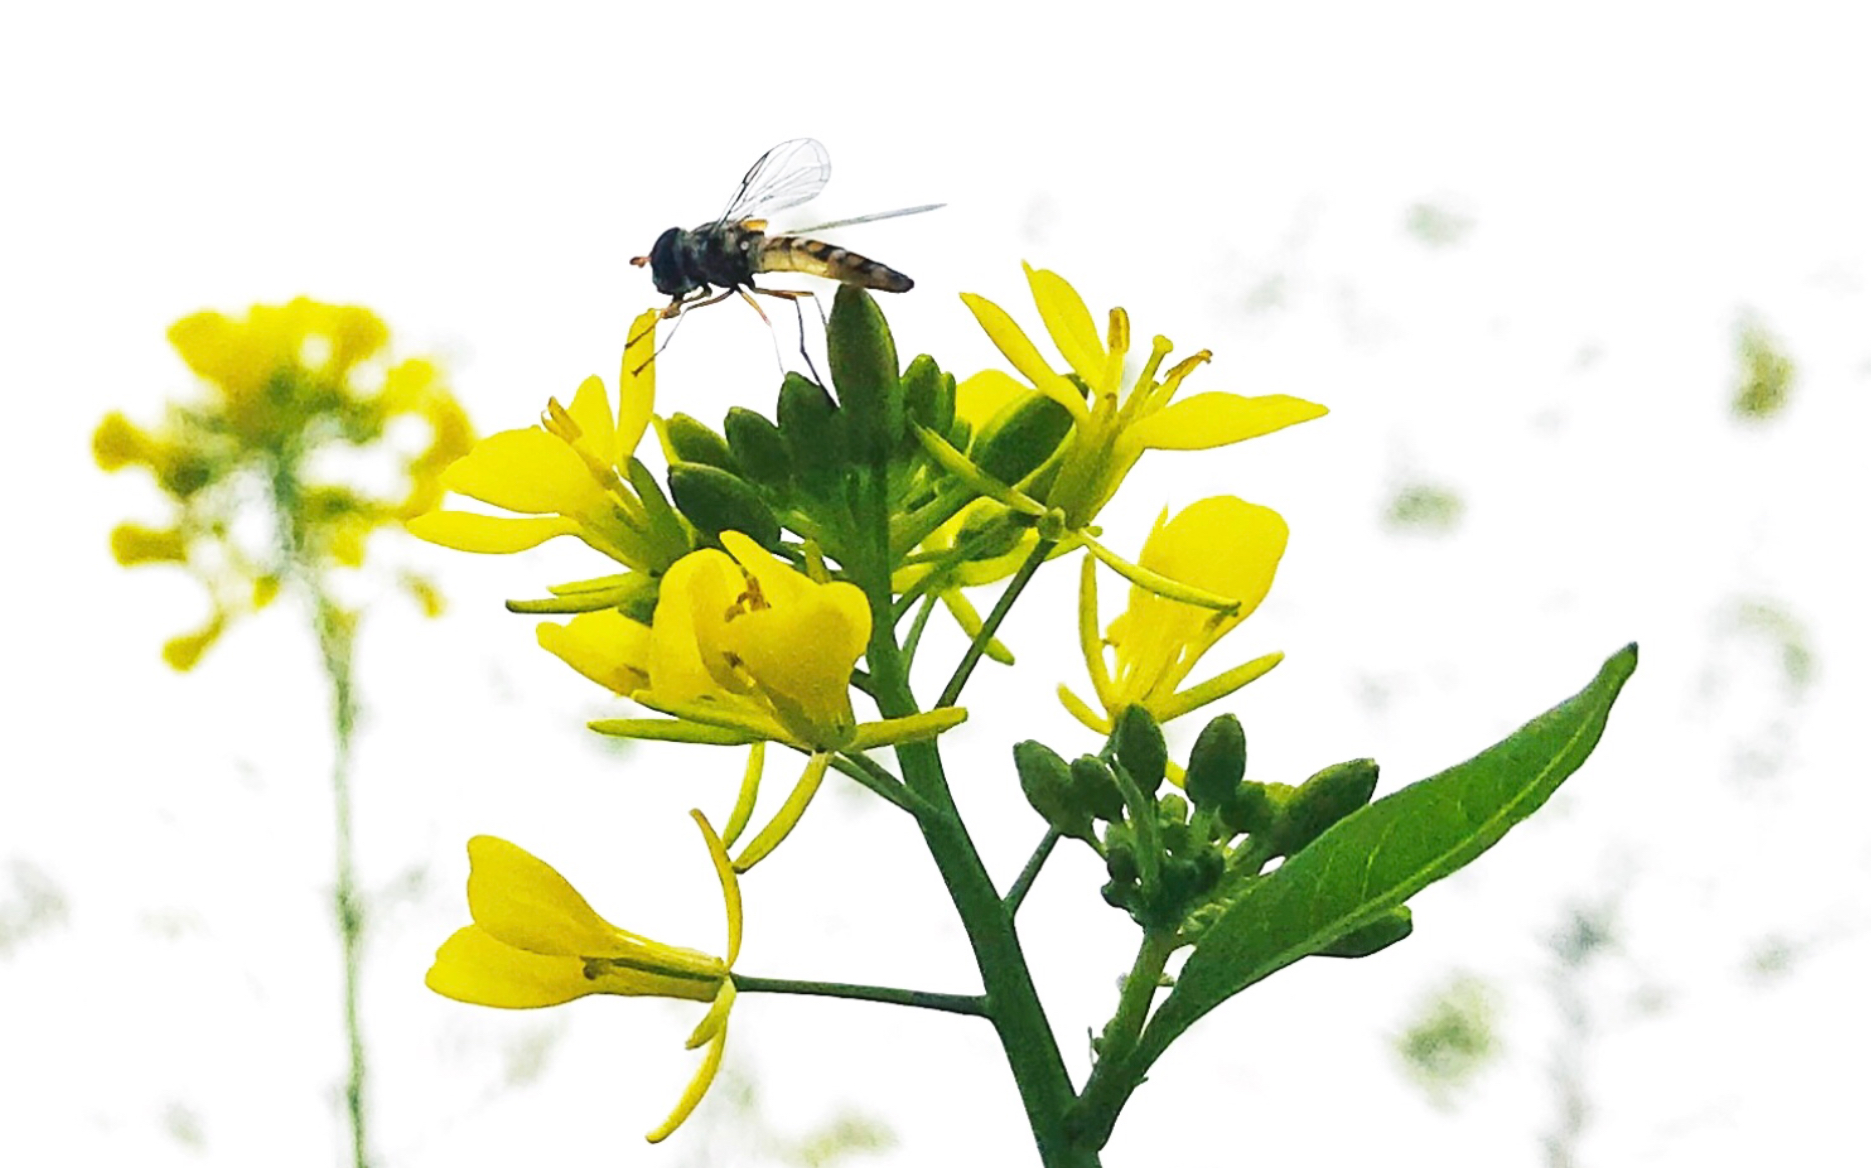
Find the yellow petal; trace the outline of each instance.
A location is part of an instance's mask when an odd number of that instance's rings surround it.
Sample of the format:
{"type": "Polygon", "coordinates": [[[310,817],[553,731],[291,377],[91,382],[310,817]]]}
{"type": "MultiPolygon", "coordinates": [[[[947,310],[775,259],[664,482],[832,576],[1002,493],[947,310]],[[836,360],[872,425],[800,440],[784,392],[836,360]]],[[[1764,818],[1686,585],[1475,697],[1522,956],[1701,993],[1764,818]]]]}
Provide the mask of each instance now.
{"type": "Polygon", "coordinates": [[[581,674],[625,697],[648,686],[650,628],[613,609],[575,615],[566,625],[543,621],[538,627],[537,635],[540,646],[559,657],[581,674]]]}
{"type": "Polygon", "coordinates": [[[655,365],[653,361],[656,325],[661,316],[660,310],[651,309],[642,314],[631,324],[619,377],[620,398],[615,447],[620,464],[635,452],[650,421],[654,408],[655,365]]]}
{"type": "Polygon", "coordinates": [[[1004,357],[1042,393],[1056,401],[1070,412],[1075,420],[1082,420],[1087,414],[1087,408],[1076,388],[1067,380],[1052,370],[1025,334],[1006,312],[987,299],[964,292],[961,297],[1004,357]]]}
{"type": "Polygon", "coordinates": [[[586,464],[564,440],[535,428],[499,432],[484,439],[467,455],[451,464],[441,477],[447,488],[503,509],[526,514],[574,514],[604,500],[604,493],[586,464]]]}
{"type": "Polygon", "coordinates": [[[616,928],[599,916],[569,882],[547,864],[508,841],[487,835],[473,837],[468,844],[471,868],[468,886],[469,909],[475,923],[501,943],[538,954],[580,958],[617,958],[652,967],[646,971],[715,979],[726,972],[722,962],[705,954],[659,943],[616,928]]]}
{"type": "Polygon", "coordinates": [[[1100,342],[1093,317],[1080,296],[1070,284],[1054,272],[1023,265],[1038,310],[1051,338],[1072,369],[1089,385],[1099,385],[1106,367],[1106,350],[1100,342]]]}
{"type": "Polygon", "coordinates": [[[1147,540],[1139,561],[1147,568],[1202,590],[1241,601],[1241,608],[1229,619],[1235,624],[1252,612],[1266,596],[1288,540],[1288,526],[1278,513],[1232,496],[1214,496],[1191,504],[1147,540]]]}
{"type": "Polygon", "coordinates": [[[614,466],[616,462],[615,446],[617,431],[610,407],[608,393],[601,379],[593,374],[583,381],[575,393],[567,413],[578,429],[578,443],[601,465],[614,466]]]}
{"type": "Polygon", "coordinates": [[[440,947],[424,983],[437,994],[467,1003],[502,1008],[532,1008],[558,1005],[596,991],[596,983],[584,977],[582,961],[575,957],[541,955],[513,948],[496,940],[482,928],[472,925],[457,931],[440,947]]]}
{"type": "Polygon", "coordinates": [[[757,583],[760,593],[770,606],[783,607],[820,586],[807,577],[776,558],[753,539],[738,531],[724,531],[720,535],[722,545],[757,583]]]}
{"type": "Polygon", "coordinates": [[[556,515],[525,517],[503,517],[451,511],[437,511],[409,519],[404,526],[410,533],[426,541],[457,550],[476,553],[505,554],[527,550],[557,536],[580,533],[577,521],[556,515]]]}
{"type": "Polygon", "coordinates": [[[1322,416],[1329,411],[1322,406],[1286,395],[1248,397],[1222,392],[1209,392],[1174,403],[1136,423],[1127,437],[1142,448],[1192,450],[1219,447],[1255,437],[1322,416]]]}
{"type": "Polygon", "coordinates": [[[1033,391],[1002,370],[990,369],[975,374],[960,382],[956,388],[956,415],[968,422],[976,433],[1002,410],[1011,404],[1023,399],[1033,391]]]}
{"type": "Polygon", "coordinates": [[[786,605],[746,612],[724,626],[724,646],[745,667],[784,724],[815,745],[844,746],[855,723],[849,699],[850,673],[867,646],[871,629],[870,607],[861,589],[844,581],[825,585],[811,585],[811,591],[786,605]]]}
{"type": "Polygon", "coordinates": [[[745,687],[726,688],[733,678],[717,676],[716,668],[721,662],[720,633],[746,584],[739,568],[729,556],[715,549],[702,549],[686,555],[670,568],[662,583],[652,625],[650,652],[651,688],[660,703],[682,705],[744,691],[745,687]]]}

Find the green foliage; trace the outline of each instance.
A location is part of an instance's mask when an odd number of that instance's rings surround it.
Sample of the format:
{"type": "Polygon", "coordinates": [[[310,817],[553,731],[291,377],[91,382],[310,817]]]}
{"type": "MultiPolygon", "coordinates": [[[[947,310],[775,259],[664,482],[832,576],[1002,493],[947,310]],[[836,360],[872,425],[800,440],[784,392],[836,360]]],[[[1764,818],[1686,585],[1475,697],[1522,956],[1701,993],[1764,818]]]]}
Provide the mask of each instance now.
{"type": "Polygon", "coordinates": [[[1498,1011],[1495,998],[1487,984],[1473,977],[1459,977],[1428,1001],[1394,1044],[1409,1076],[1423,1088],[1438,1106],[1449,1106],[1456,1092],[1470,1083],[1498,1055],[1500,1045],[1496,1035],[1498,1011]]]}
{"type": "Polygon", "coordinates": [[[1464,507],[1461,497],[1451,489],[1426,483],[1415,483],[1399,489],[1393,498],[1385,516],[1386,524],[1392,528],[1441,533],[1452,530],[1460,522],[1464,507]]]}
{"type": "Polygon", "coordinates": [[[1533,813],[1586,758],[1598,741],[1617,695],[1637,665],[1636,647],[1632,645],[1610,658],[1590,686],[1478,756],[1392,794],[1347,816],[1275,871],[1248,886],[1209,929],[1145,1033],[1133,1072],[1138,1074],[1182,1031],[1233,994],[1387,914],[1423,888],[1457,871],[1499,841],[1511,827],[1533,813]]]}
{"type": "Polygon", "coordinates": [[[1758,321],[1746,319],[1737,327],[1736,344],[1740,373],[1731,403],[1733,414],[1744,421],[1764,421],[1780,413],[1788,403],[1796,371],[1794,362],[1784,351],[1775,337],[1758,321]]]}

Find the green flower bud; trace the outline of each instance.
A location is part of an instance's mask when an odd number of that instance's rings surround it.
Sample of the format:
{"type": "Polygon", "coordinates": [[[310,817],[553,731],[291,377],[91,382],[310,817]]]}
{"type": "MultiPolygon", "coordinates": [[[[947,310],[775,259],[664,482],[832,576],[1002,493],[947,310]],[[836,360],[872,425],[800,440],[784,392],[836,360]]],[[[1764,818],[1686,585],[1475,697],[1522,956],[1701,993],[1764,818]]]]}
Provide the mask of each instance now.
{"type": "Polygon", "coordinates": [[[840,407],[848,415],[852,453],[865,463],[881,466],[904,439],[904,399],[894,343],[883,314],[867,291],[849,284],[838,287],[827,333],[828,357],[840,407]]]}
{"type": "Polygon", "coordinates": [[[740,478],[713,466],[683,463],[670,467],[668,478],[671,493],[677,506],[696,528],[715,536],[726,530],[740,531],[769,549],[778,547],[780,529],[776,518],[754,488],[740,478]]]}
{"type": "Polygon", "coordinates": [[[1288,784],[1245,781],[1238,784],[1221,808],[1220,818],[1224,825],[1236,833],[1264,835],[1272,831],[1294,789],[1288,784]]]}
{"type": "Polygon", "coordinates": [[[1140,878],[1140,870],[1134,848],[1128,839],[1120,839],[1107,845],[1106,858],[1106,871],[1113,882],[1134,884],[1140,878]]]}
{"type": "Polygon", "coordinates": [[[1243,777],[1245,766],[1245,738],[1239,719],[1231,714],[1225,714],[1211,720],[1200,733],[1191,751],[1185,774],[1184,788],[1199,808],[1223,807],[1234,794],[1243,777]]]}
{"type": "Polygon", "coordinates": [[[943,373],[931,356],[924,354],[913,359],[902,378],[906,409],[911,420],[939,435],[946,435],[954,422],[955,396],[955,381],[952,375],[943,373]]]}
{"type": "Polygon", "coordinates": [[[1049,457],[1072,428],[1072,417],[1065,407],[1036,392],[1005,407],[985,423],[968,450],[969,457],[986,473],[1002,483],[1013,485],[1037,468],[1049,457]]]}
{"type": "Polygon", "coordinates": [[[792,469],[785,441],[777,427],[760,413],[740,407],[732,407],[724,420],[725,439],[732,454],[747,480],[781,493],[788,487],[792,469]]]}
{"type": "Polygon", "coordinates": [[[1133,883],[1113,881],[1101,886],[1100,893],[1105,902],[1113,907],[1122,909],[1135,915],[1136,907],[1140,899],[1138,887],[1133,883]]]}
{"type": "Polygon", "coordinates": [[[1342,958],[1358,958],[1371,955],[1409,936],[1413,930],[1413,919],[1411,911],[1407,906],[1397,906],[1373,922],[1340,937],[1318,951],[1315,955],[1342,958]]]}
{"type": "Polygon", "coordinates": [[[1099,820],[1116,823],[1122,820],[1124,813],[1123,795],[1107,765],[1095,756],[1082,755],[1070,764],[1074,799],[1099,820]]]}
{"type": "Polygon", "coordinates": [[[668,419],[665,429],[670,444],[678,458],[685,462],[707,465],[738,475],[740,470],[726,440],[702,422],[686,414],[678,413],[668,419]]]}
{"type": "Polygon", "coordinates": [[[1308,779],[1296,789],[1284,810],[1279,827],[1280,843],[1287,855],[1295,854],[1335,823],[1370,802],[1378,779],[1378,765],[1371,759],[1357,759],[1327,767],[1308,779]]]}
{"type": "Polygon", "coordinates": [[[1168,762],[1167,749],[1161,729],[1149,711],[1139,704],[1134,704],[1121,711],[1114,732],[1115,752],[1117,760],[1145,795],[1153,795],[1164,780],[1168,762]]]}
{"type": "Polygon", "coordinates": [[[1090,812],[1073,795],[1071,770],[1063,759],[1042,743],[1028,739],[1015,745],[1013,753],[1022,789],[1031,805],[1059,834],[1091,843],[1095,841],[1090,812]]]}
{"type": "Polygon", "coordinates": [[[1195,890],[1196,896],[1205,896],[1218,885],[1226,869],[1226,858],[1219,848],[1212,846],[1206,846],[1197,851],[1193,858],[1197,868],[1198,877],[1195,890]]]}
{"type": "Polygon", "coordinates": [[[776,411],[778,425],[795,475],[815,493],[825,494],[841,480],[845,461],[844,420],[835,402],[822,387],[796,373],[789,373],[782,384],[776,411]]]}

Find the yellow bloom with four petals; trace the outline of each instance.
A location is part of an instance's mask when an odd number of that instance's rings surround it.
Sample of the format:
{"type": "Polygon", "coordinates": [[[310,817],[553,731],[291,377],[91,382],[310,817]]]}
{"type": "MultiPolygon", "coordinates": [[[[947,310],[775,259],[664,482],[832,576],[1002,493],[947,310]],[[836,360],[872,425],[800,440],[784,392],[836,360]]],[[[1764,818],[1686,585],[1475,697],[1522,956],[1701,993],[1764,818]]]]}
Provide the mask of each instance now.
{"type": "MultiPolygon", "coordinates": [[[[1325,415],[1323,406],[1286,395],[1245,396],[1213,391],[1173,402],[1184,380],[1211,356],[1206,349],[1178,363],[1157,379],[1172,343],[1158,335],[1142,370],[1126,389],[1124,368],[1130,345],[1129,317],[1123,308],[1111,309],[1103,339],[1084,301],[1067,281],[1053,272],[1024,265],[1034,300],[1048,333],[1073,375],[1057,373],[1011,316],[993,302],[972,293],[962,298],[998,349],[1033,388],[1070,412],[1074,425],[1061,454],[1058,473],[1043,501],[1063,512],[1066,530],[1079,531],[1092,522],[1145,450],[1203,450],[1232,444],[1325,415]]],[[[1025,388],[1007,374],[990,371],[971,379],[978,395],[1002,401],[1025,388]]]]}
{"type": "Polygon", "coordinates": [[[1082,565],[1079,617],[1081,646],[1102,715],[1062,684],[1058,694],[1069,711],[1089,728],[1108,734],[1125,707],[1142,705],[1162,724],[1227,695],[1270,671],[1284,656],[1278,652],[1262,656],[1184,691],[1177,690],[1205,653],[1256,609],[1268,593],[1287,542],[1288,526],[1277,512],[1230,496],[1218,496],[1195,502],[1171,520],[1165,509],[1144,545],[1139,562],[1144,569],[1193,588],[1239,602],[1232,611],[1219,611],[1175,600],[1133,583],[1127,608],[1099,637],[1095,558],[1087,554],[1082,565]]]}
{"type": "Polygon", "coordinates": [[[445,471],[442,480],[448,489],[517,515],[499,516],[457,511],[435,511],[409,521],[411,532],[428,541],[459,550],[489,554],[524,551],[559,535],[572,535],[634,570],[660,572],[692,548],[692,535],[633,454],[650,425],[654,400],[654,325],[658,314],[651,312],[635,321],[621,365],[619,407],[614,416],[602,378],[592,376],[579,386],[568,409],[552,398],[539,426],[491,434],[445,471]]]}
{"type": "Polygon", "coordinates": [[[720,1066],[736,990],[730,973],[738,956],[742,932],[742,907],[738,879],[721,839],[699,811],[691,812],[702,832],[722,887],[727,919],[726,957],[722,958],[654,941],[609,924],[555,869],[514,844],[488,835],[469,840],[468,902],[473,923],[453,934],[441,947],[425,980],[431,990],[461,1002],[503,1008],[535,1008],[562,1004],[593,993],[665,997],[711,1002],[711,1007],[689,1039],[687,1047],[709,1046],[702,1064],[668,1119],[647,1136],[652,1143],[667,1137],[688,1117],[710,1086],[720,1066]]]}

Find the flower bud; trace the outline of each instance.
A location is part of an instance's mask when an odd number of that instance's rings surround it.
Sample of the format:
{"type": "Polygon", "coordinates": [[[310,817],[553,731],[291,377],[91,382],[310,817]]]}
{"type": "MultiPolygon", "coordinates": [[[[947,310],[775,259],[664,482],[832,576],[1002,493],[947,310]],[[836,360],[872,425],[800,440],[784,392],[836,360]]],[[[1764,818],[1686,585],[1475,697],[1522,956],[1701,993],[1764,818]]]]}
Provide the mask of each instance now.
{"type": "Polygon", "coordinates": [[[969,456],[981,470],[1002,483],[1013,485],[1044,463],[1073,427],[1072,417],[1062,406],[1041,394],[1034,393],[1003,408],[985,423],[968,450],[969,456]]]}
{"type": "Polygon", "coordinates": [[[1260,836],[1272,831],[1294,789],[1289,784],[1246,781],[1238,784],[1221,808],[1220,817],[1224,825],[1236,833],[1246,833],[1260,836]]]}
{"type": "Polygon", "coordinates": [[[844,420],[835,402],[822,387],[796,373],[789,373],[783,381],[776,410],[778,428],[784,440],[791,464],[800,481],[816,494],[826,494],[841,481],[845,460],[844,420]]]}
{"type": "Polygon", "coordinates": [[[740,474],[740,469],[726,439],[698,420],[681,412],[669,417],[665,425],[665,432],[671,447],[681,461],[715,467],[732,474],[740,474]]]}
{"type": "Polygon", "coordinates": [[[1211,720],[1200,733],[1191,751],[1185,774],[1184,788],[1197,806],[1205,809],[1223,807],[1234,794],[1242,779],[1245,767],[1245,738],[1239,721],[1233,714],[1225,714],[1211,720]]]}
{"type": "Polygon", "coordinates": [[[939,435],[946,435],[953,424],[955,416],[955,381],[952,375],[944,373],[927,354],[913,358],[902,378],[906,410],[913,421],[939,435]]]}
{"type": "Polygon", "coordinates": [[[1061,835],[1094,843],[1091,815],[1082,802],[1073,799],[1071,770],[1062,758],[1042,743],[1031,739],[1014,745],[1014,757],[1022,789],[1031,805],[1061,835]]]}
{"type": "Polygon", "coordinates": [[[1409,936],[1413,930],[1412,911],[1406,906],[1397,906],[1367,925],[1349,932],[1317,951],[1315,955],[1344,958],[1358,958],[1371,955],[1409,936]]]}
{"type": "Polygon", "coordinates": [[[881,311],[867,292],[853,285],[841,285],[836,294],[827,334],[827,346],[830,370],[841,408],[848,418],[852,453],[864,463],[880,466],[904,439],[904,397],[894,343],[881,311]]]}
{"type": "Polygon", "coordinates": [[[749,481],[772,490],[784,492],[793,473],[786,444],[778,428],[760,413],[740,407],[733,407],[728,412],[724,422],[725,440],[733,458],[749,481]]]}
{"type": "Polygon", "coordinates": [[[1167,767],[1167,747],[1160,727],[1149,711],[1140,704],[1132,704],[1121,712],[1114,731],[1115,753],[1118,761],[1144,794],[1153,795],[1165,778],[1167,767]]]}
{"type": "Polygon", "coordinates": [[[1370,802],[1378,777],[1378,765],[1371,759],[1357,759],[1327,767],[1308,779],[1296,789],[1285,807],[1279,827],[1280,843],[1286,856],[1297,853],[1335,823],[1370,802]]]}
{"type": "Polygon", "coordinates": [[[1115,824],[1123,819],[1125,806],[1122,793],[1108,767],[1102,760],[1090,755],[1083,755],[1073,761],[1070,766],[1074,799],[1098,819],[1115,824]]]}
{"type": "Polygon", "coordinates": [[[767,548],[777,547],[779,538],[779,524],[772,512],[753,487],[734,475],[713,466],[684,463],[670,467],[668,476],[671,493],[678,508],[699,529],[717,538],[722,531],[739,531],[767,548]]]}

